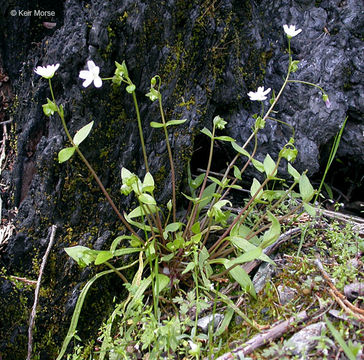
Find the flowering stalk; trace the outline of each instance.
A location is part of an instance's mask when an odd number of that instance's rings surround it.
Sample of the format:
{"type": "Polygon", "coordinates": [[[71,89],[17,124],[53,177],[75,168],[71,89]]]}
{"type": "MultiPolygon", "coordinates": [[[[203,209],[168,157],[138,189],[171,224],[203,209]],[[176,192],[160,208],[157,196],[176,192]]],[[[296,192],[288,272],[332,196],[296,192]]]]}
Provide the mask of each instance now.
{"type": "MultiPolygon", "coordinates": [[[[78,147],[74,142],[70,134],[65,121],[63,107],[61,106],[57,106],[51,82],[51,78],[53,77],[55,72],[58,68],[59,64],[54,65],[49,65],[46,67],[38,67],[35,71],[37,74],[49,80],[49,85],[53,104],[48,101],[48,105],[43,106],[45,110],[48,107],[49,114],[52,114],[56,111],[60,117],[64,129],[67,137],[71,144],[82,160],[91,173],[109,203],[119,218],[130,232],[139,239],[140,238],[130,225],[125,219],[118,209],[103,185],[101,181],[90,164],[85,157],[78,147]]],[[[92,75],[94,80],[98,73],[93,67],[93,73],[92,75]]],[[[90,78],[86,78],[86,76],[84,73],[87,82],[89,82],[87,86],[91,83],[90,78]]],[[[98,80],[96,80],[98,85],[98,80]]]]}

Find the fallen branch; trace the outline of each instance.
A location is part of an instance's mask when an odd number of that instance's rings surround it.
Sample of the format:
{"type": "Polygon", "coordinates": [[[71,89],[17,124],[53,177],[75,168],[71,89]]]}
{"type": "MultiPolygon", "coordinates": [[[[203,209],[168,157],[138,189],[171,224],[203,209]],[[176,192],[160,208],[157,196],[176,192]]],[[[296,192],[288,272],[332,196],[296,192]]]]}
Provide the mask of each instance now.
{"type": "Polygon", "coordinates": [[[39,273],[37,284],[35,291],[33,308],[30,316],[28,332],[28,349],[27,360],[31,360],[32,349],[33,341],[33,330],[35,321],[36,311],[36,307],[37,309],[40,287],[41,281],[43,273],[47,260],[50,251],[53,244],[57,227],[56,225],[52,225],[49,243],[46,251],[43,257],[42,262],[39,273]]]}
{"type": "Polygon", "coordinates": [[[307,320],[309,317],[306,311],[303,311],[287,320],[275,325],[269,330],[265,332],[259,334],[255,336],[249,340],[242,346],[240,346],[230,352],[221,356],[216,360],[232,360],[250,354],[258,348],[280,337],[291,329],[298,322],[307,320]]]}

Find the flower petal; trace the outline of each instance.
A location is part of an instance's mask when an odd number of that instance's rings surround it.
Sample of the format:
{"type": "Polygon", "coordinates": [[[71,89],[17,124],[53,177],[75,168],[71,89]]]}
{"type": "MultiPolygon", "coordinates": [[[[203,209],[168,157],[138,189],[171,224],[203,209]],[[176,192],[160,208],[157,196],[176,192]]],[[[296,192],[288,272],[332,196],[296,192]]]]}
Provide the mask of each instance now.
{"type": "Polygon", "coordinates": [[[86,88],[87,87],[91,84],[93,80],[92,77],[88,77],[83,83],[82,86],[86,88]]]}
{"type": "Polygon", "coordinates": [[[94,68],[96,68],[96,67],[95,63],[91,60],[87,61],[87,64],[89,71],[93,72],[94,68]]]}
{"type": "Polygon", "coordinates": [[[79,74],[79,77],[82,79],[88,79],[90,76],[91,75],[89,71],[85,70],[81,70],[79,74]]]}
{"type": "Polygon", "coordinates": [[[94,84],[96,88],[100,88],[102,85],[102,79],[98,76],[97,75],[94,79],[94,84]]]}

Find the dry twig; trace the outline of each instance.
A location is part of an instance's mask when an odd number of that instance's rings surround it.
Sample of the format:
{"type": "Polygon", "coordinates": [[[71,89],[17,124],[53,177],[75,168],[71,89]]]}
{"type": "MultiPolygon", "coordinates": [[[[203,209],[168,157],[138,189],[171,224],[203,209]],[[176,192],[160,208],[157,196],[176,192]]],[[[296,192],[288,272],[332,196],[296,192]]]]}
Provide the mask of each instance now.
{"type": "Polygon", "coordinates": [[[48,246],[44,256],[43,255],[42,263],[40,268],[39,275],[36,288],[35,291],[33,308],[30,316],[28,332],[28,349],[27,360],[30,360],[31,358],[33,342],[33,331],[35,320],[36,313],[36,309],[38,304],[39,293],[41,281],[43,273],[49,253],[53,244],[57,227],[56,225],[52,225],[51,230],[50,238],[48,246]]]}

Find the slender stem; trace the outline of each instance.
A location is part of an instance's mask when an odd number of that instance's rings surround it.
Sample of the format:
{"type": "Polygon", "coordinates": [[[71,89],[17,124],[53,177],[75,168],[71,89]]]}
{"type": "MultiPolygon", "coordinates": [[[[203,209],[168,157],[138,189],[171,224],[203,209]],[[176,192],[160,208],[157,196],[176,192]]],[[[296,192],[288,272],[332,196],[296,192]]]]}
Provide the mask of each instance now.
{"type": "Polygon", "coordinates": [[[303,84],[312,86],[318,88],[323,94],[327,94],[326,93],[321,86],[318,85],[310,82],[299,80],[289,80],[286,82],[295,83],[301,83],[303,84]]]}
{"type": "Polygon", "coordinates": [[[136,96],[135,91],[133,91],[132,94],[135,108],[137,117],[137,121],[138,125],[140,139],[142,147],[143,156],[146,169],[146,172],[149,172],[149,168],[148,161],[146,153],[146,149],[144,139],[142,127],[141,122],[140,114],[136,96]]]}
{"type": "Polygon", "coordinates": [[[169,159],[171,170],[172,192],[172,204],[173,222],[176,222],[176,190],[175,175],[175,171],[174,166],[173,157],[169,141],[168,133],[162,104],[162,97],[160,93],[159,94],[158,98],[159,102],[159,106],[161,117],[162,122],[164,126],[163,126],[165,138],[166,138],[166,142],[169,159]]]}
{"type": "Polygon", "coordinates": [[[288,123],[283,121],[269,116],[268,119],[272,120],[285,125],[291,128],[292,132],[292,136],[294,139],[295,135],[295,130],[293,126],[288,123]]]}
{"type": "Polygon", "coordinates": [[[43,257],[36,286],[34,297],[34,302],[29,322],[28,335],[28,349],[27,360],[30,360],[31,358],[33,347],[33,330],[35,322],[36,313],[39,297],[40,287],[43,274],[46,263],[50,252],[54,242],[55,234],[57,229],[57,225],[52,225],[50,229],[50,239],[45,253],[43,257]]]}
{"type": "MultiPolygon", "coordinates": [[[[215,129],[215,125],[213,125],[211,141],[208,162],[204,179],[203,183],[201,187],[200,192],[198,197],[201,199],[204,191],[205,190],[207,181],[211,166],[212,160],[214,143],[215,129]]],[[[188,225],[185,230],[183,235],[185,236],[189,233],[190,227],[195,221],[196,216],[198,207],[195,207],[194,210],[191,215],[188,225]]]]}
{"type": "Polygon", "coordinates": [[[106,265],[116,273],[124,282],[124,283],[128,284],[129,282],[123,274],[111,264],[107,261],[106,260],[105,265],[106,265]]]}

